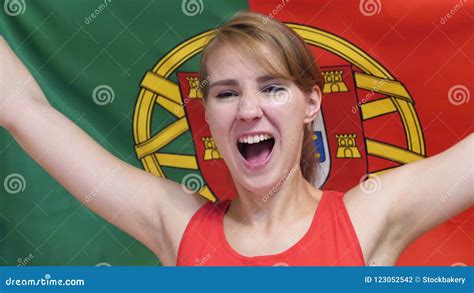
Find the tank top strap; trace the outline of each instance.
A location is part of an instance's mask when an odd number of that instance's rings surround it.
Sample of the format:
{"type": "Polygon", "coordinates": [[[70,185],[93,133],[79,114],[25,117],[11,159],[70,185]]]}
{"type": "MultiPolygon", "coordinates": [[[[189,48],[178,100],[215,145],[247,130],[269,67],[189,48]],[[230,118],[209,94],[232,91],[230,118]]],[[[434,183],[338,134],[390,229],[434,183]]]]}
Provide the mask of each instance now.
{"type": "Polygon", "coordinates": [[[350,264],[365,265],[365,262],[361,246],[350,216],[343,199],[346,193],[332,190],[325,190],[325,199],[320,202],[321,206],[318,212],[318,233],[323,230],[332,231],[330,241],[333,245],[333,251],[339,260],[336,265],[345,265],[350,264]],[[339,258],[342,254],[343,257],[339,258]]]}
{"type": "Polygon", "coordinates": [[[343,201],[344,194],[345,193],[332,190],[328,190],[323,193],[323,197],[321,200],[320,205],[321,205],[319,217],[331,216],[335,216],[339,215],[344,212],[345,212],[345,205],[343,201]]]}

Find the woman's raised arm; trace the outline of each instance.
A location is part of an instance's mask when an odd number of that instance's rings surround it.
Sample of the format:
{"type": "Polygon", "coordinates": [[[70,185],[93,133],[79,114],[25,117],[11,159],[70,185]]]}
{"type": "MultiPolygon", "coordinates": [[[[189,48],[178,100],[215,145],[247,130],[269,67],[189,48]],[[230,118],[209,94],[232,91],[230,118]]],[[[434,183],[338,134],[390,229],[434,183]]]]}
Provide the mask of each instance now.
{"type": "Polygon", "coordinates": [[[390,221],[398,224],[391,229],[399,229],[397,242],[403,246],[406,246],[422,234],[474,205],[474,134],[471,133],[458,143],[446,150],[432,157],[406,165],[388,175],[392,176],[393,189],[397,191],[393,206],[389,215],[390,221]]]}
{"type": "Polygon", "coordinates": [[[158,255],[164,264],[174,264],[179,241],[187,223],[196,210],[204,203],[205,199],[198,195],[186,193],[179,184],[153,175],[126,163],[115,157],[96,142],[79,127],[51,106],[28,70],[0,35],[0,85],[1,89],[0,100],[0,123],[16,140],[29,155],[74,196],[90,209],[140,241],[158,255]]]}
{"type": "Polygon", "coordinates": [[[367,263],[378,265],[394,264],[400,253],[413,241],[427,231],[474,205],[474,134],[471,133],[460,142],[446,150],[434,156],[399,167],[376,178],[370,180],[370,184],[362,183],[350,191],[345,201],[359,235],[367,263]]]}

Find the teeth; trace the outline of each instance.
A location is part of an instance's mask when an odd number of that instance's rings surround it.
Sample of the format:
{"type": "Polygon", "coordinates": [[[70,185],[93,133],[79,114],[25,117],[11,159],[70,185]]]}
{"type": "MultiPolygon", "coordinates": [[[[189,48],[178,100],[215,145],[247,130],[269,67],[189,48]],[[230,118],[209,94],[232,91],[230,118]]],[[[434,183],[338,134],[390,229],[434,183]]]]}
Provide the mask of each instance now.
{"type": "Polygon", "coordinates": [[[241,137],[240,137],[238,141],[241,143],[246,143],[251,144],[258,143],[265,140],[272,138],[272,136],[267,134],[261,134],[259,135],[252,135],[241,137]]]}

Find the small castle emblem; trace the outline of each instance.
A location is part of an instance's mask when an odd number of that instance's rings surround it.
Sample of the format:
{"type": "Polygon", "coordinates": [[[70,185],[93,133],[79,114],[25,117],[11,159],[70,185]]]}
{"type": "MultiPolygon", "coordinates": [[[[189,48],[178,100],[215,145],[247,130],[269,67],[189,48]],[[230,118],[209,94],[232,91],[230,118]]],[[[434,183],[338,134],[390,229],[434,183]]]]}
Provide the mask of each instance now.
{"type": "Polygon", "coordinates": [[[204,154],[204,160],[210,160],[221,159],[222,157],[219,152],[215,143],[214,139],[211,137],[202,137],[205,149],[204,154]]]}
{"type": "Polygon", "coordinates": [[[323,93],[332,93],[343,92],[347,92],[349,91],[346,85],[343,80],[343,76],[342,75],[343,71],[324,71],[326,72],[322,72],[322,73],[324,80],[323,93]]]}
{"type": "Polygon", "coordinates": [[[336,158],[361,158],[360,152],[359,151],[356,145],[356,141],[355,139],[357,135],[355,134],[336,134],[336,135],[338,146],[336,154],[336,158]]]}
{"type": "Polygon", "coordinates": [[[199,79],[196,77],[189,77],[189,76],[185,78],[188,80],[189,84],[189,89],[190,87],[189,94],[189,98],[203,98],[203,94],[199,85],[199,79]]]}

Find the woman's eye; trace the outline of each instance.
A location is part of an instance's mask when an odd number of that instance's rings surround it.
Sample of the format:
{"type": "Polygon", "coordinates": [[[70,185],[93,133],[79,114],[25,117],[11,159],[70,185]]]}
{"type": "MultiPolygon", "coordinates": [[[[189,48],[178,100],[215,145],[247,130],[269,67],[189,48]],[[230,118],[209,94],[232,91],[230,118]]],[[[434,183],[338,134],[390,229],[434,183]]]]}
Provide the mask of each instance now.
{"type": "Polygon", "coordinates": [[[283,90],[286,90],[286,88],[282,86],[278,85],[270,85],[266,87],[265,87],[261,92],[269,94],[275,94],[283,90]]]}
{"type": "Polygon", "coordinates": [[[236,96],[238,95],[234,92],[228,91],[223,92],[219,93],[216,97],[219,98],[226,98],[234,96],[236,96]]]}

